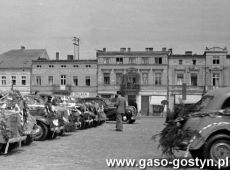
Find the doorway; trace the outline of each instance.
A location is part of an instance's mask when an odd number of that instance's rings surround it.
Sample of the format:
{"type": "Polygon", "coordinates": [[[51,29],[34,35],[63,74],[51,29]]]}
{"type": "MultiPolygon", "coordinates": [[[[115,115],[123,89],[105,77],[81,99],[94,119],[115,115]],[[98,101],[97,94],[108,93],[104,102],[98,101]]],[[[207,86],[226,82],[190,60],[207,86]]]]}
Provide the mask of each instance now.
{"type": "Polygon", "coordinates": [[[128,105],[134,106],[138,111],[136,100],[136,95],[128,95],[128,105]]]}

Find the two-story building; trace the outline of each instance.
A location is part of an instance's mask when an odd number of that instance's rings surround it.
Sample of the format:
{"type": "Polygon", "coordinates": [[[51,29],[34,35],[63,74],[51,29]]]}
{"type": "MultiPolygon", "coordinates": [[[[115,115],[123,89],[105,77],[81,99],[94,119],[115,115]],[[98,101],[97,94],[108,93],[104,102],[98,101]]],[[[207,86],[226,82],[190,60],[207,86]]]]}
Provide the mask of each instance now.
{"type": "Polygon", "coordinates": [[[186,104],[191,104],[197,102],[201,97],[204,93],[215,88],[222,87],[230,87],[230,76],[229,78],[230,70],[230,57],[227,53],[227,48],[213,47],[211,48],[205,48],[204,54],[200,55],[194,54],[190,51],[185,52],[185,54],[175,54],[169,55],[169,99],[170,109],[173,109],[174,104],[178,104],[182,101],[186,104]],[[182,90],[184,82],[186,85],[186,99],[183,100],[182,94],[182,90]]]}
{"type": "Polygon", "coordinates": [[[197,102],[200,99],[204,92],[205,76],[205,55],[202,55],[192,54],[192,51],[186,51],[185,54],[175,54],[169,55],[169,100],[169,104],[171,111],[173,108],[174,104],[179,104],[183,98],[182,97],[182,93],[183,83],[187,84],[186,85],[186,99],[183,100],[183,103],[189,104],[197,102]]]}
{"type": "Polygon", "coordinates": [[[56,53],[56,60],[34,60],[32,67],[32,78],[31,82],[32,86],[32,92],[39,91],[42,93],[51,94],[71,95],[77,97],[95,97],[97,94],[97,60],[74,60],[72,55],[69,55],[66,60],[59,60],[59,53],[56,53]]]}
{"type": "Polygon", "coordinates": [[[121,48],[120,51],[107,51],[105,48],[101,51],[97,51],[98,67],[98,94],[103,97],[111,97],[115,94],[117,90],[121,90],[124,93],[128,103],[131,105],[136,102],[138,111],[145,115],[158,115],[162,112],[162,108],[161,101],[166,99],[167,91],[167,70],[168,56],[168,52],[165,47],[160,51],[154,51],[153,48],[146,48],[145,51],[133,51],[129,48],[121,48]]]}
{"type": "Polygon", "coordinates": [[[30,93],[31,91],[31,82],[32,64],[32,60],[43,59],[48,59],[49,57],[46,50],[44,49],[25,49],[25,47],[21,47],[21,49],[17,49],[11,50],[0,55],[0,90],[4,91],[8,91],[12,88],[19,90],[23,94],[30,93]]]}
{"type": "Polygon", "coordinates": [[[209,90],[214,88],[223,87],[229,87],[230,85],[230,75],[229,77],[230,71],[230,58],[228,54],[227,56],[227,48],[213,47],[211,48],[206,48],[204,54],[206,58],[205,70],[206,74],[205,79],[206,80],[205,83],[206,90],[209,90]]]}

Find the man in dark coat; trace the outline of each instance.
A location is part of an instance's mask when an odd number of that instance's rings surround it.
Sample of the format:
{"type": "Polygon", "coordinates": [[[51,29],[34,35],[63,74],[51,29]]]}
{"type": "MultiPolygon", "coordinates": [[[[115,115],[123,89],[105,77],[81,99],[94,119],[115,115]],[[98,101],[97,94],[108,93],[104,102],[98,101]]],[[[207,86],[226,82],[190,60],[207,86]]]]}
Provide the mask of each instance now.
{"type": "Polygon", "coordinates": [[[118,98],[117,99],[116,104],[117,108],[116,119],[116,131],[123,131],[122,116],[123,115],[125,114],[126,105],[126,101],[124,97],[122,96],[120,91],[117,91],[118,98]]]}

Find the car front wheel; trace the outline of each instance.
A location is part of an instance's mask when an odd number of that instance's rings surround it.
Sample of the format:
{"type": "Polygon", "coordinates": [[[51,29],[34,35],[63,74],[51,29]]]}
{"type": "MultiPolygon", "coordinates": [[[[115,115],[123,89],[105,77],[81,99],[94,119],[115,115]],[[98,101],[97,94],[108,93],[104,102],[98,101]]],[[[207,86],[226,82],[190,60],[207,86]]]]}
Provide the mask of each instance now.
{"type": "Polygon", "coordinates": [[[37,132],[34,138],[34,140],[39,141],[45,140],[47,137],[48,133],[48,129],[46,125],[40,122],[37,123],[38,133],[37,132]]]}
{"type": "MultiPolygon", "coordinates": [[[[228,158],[229,160],[227,161],[230,161],[230,136],[225,134],[218,134],[220,135],[216,135],[207,140],[207,141],[204,146],[204,158],[208,159],[212,159],[217,166],[218,164],[220,159],[225,160],[228,158]]],[[[230,168],[230,165],[225,166],[221,167],[222,169],[226,169],[226,170],[230,168]]],[[[213,169],[217,168],[218,167],[213,167],[213,169]]]]}

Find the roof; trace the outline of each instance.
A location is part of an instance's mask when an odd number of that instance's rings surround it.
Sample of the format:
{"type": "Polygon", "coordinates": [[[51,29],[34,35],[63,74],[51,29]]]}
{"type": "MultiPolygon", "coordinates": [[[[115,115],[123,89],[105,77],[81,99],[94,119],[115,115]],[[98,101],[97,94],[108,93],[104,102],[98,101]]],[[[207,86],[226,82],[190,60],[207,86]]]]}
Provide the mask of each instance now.
{"type": "Polygon", "coordinates": [[[169,58],[173,58],[171,59],[176,58],[205,58],[205,55],[199,55],[195,54],[191,55],[181,54],[172,54],[174,55],[169,55],[169,58]]]}
{"type": "Polygon", "coordinates": [[[32,60],[36,60],[40,58],[44,58],[49,59],[49,57],[46,50],[44,49],[19,49],[15,50],[11,50],[0,55],[0,68],[31,68],[32,62],[32,60]]]}
{"type": "Polygon", "coordinates": [[[33,60],[33,63],[37,63],[35,64],[40,63],[44,64],[48,63],[46,64],[55,63],[67,63],[67,64],[69,63],[74,64],[72,63],[77,64],[86,64],[90,63],[97,64],[97,60],[33,60]]]}
{"type": "Polygon", "coordinates": [[[133,51],[127,52],[129,51],[124,52],[118,51],[97,51],[97,56],[101,56],[106,55],[104,56],[112,55],[110,56],[119,55],[129,56],[144,55],[168,55],[169,52],[167,51],[133,51]]]}

